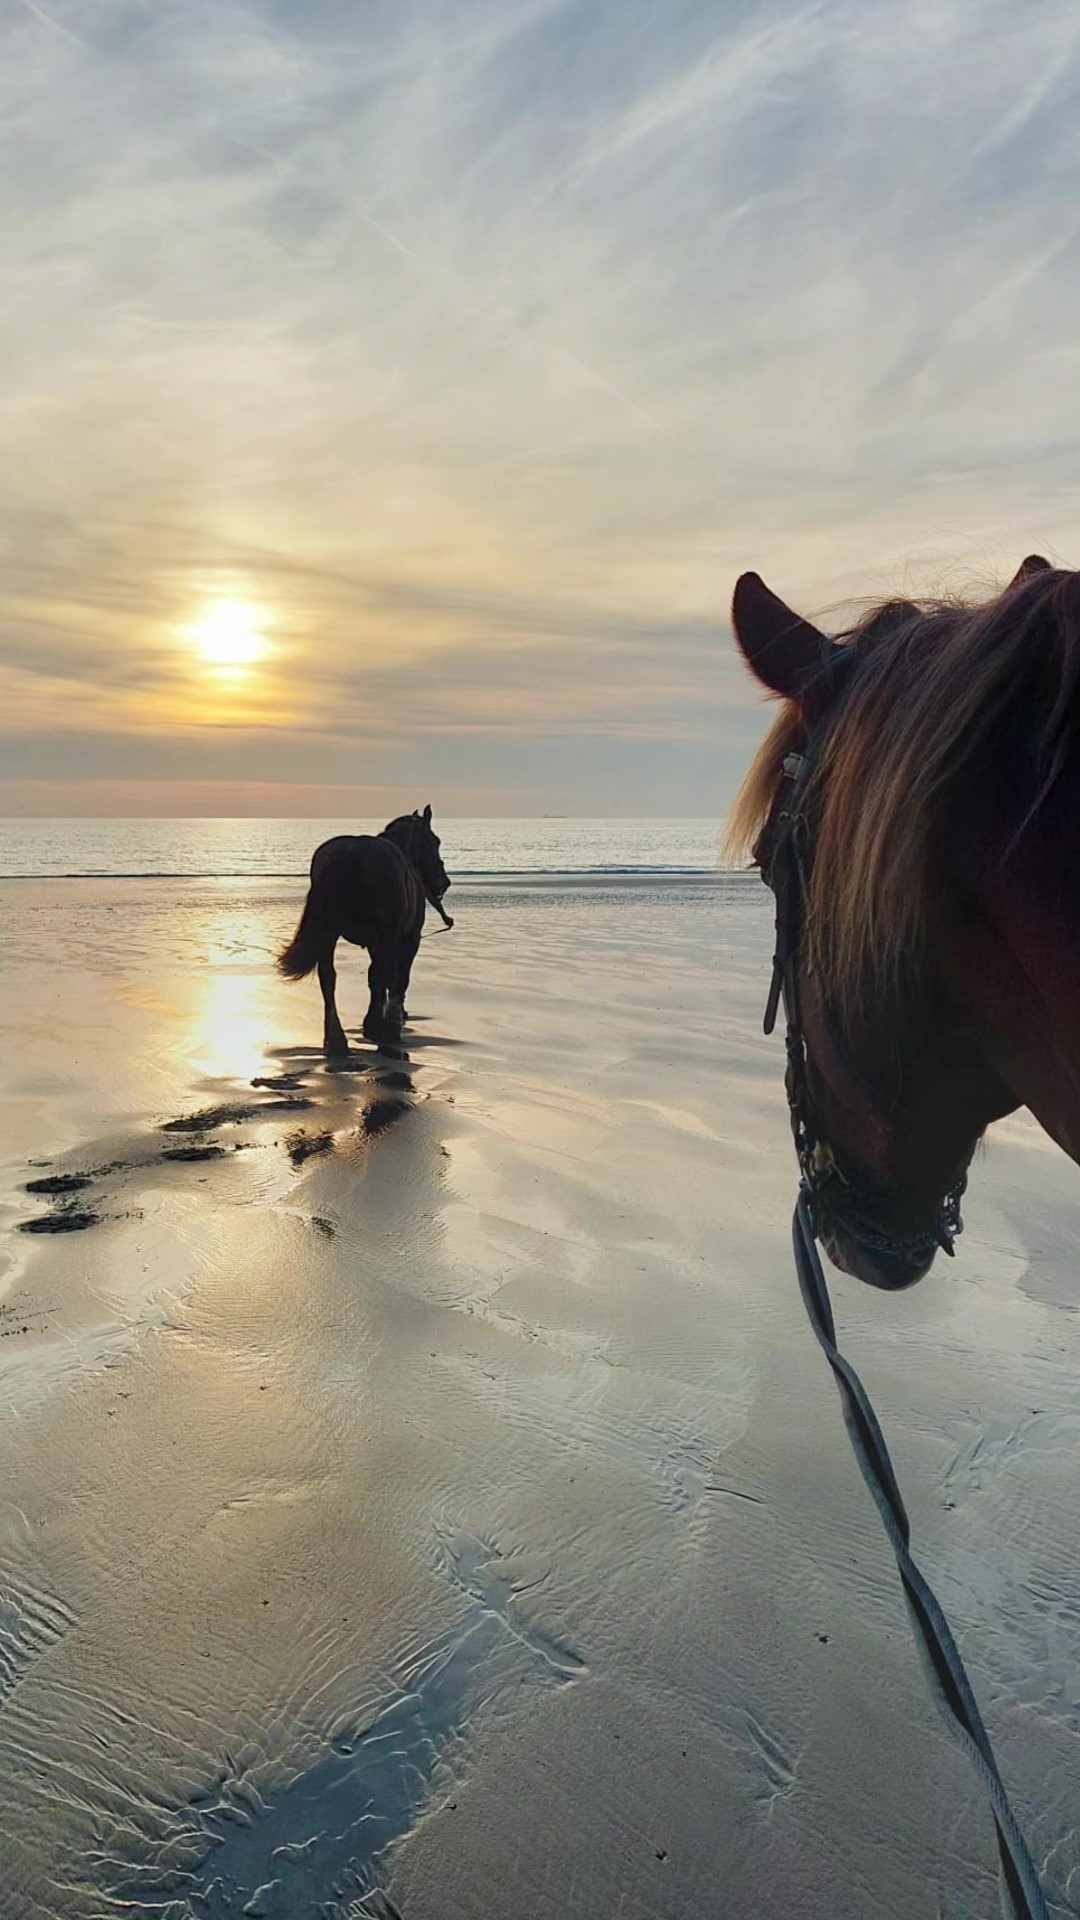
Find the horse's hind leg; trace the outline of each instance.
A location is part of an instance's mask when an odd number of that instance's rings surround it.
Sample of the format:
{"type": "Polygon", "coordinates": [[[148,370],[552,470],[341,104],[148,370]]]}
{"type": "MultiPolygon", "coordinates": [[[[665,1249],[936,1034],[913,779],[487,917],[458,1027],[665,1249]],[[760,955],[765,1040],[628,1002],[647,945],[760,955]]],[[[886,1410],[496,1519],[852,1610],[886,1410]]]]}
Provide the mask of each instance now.
{"type": "Polygon", "coordinates": [[[340,1057],[349,1054],[348,1041],[341,1025],[336,1006],[336,971],[334,961],[335,941],[318,963],[318,976],[324,1004],[324,1051],[328,1057],[340,1057]]]}

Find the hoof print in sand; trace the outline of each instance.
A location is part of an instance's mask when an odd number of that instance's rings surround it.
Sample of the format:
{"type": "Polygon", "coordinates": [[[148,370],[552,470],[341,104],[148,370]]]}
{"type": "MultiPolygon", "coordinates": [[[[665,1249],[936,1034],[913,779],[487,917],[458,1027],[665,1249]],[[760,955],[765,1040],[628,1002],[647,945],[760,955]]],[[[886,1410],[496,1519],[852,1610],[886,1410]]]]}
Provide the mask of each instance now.
{"type": "Polygon", "coordinates": [[[24,1189],[29,1194],[51,1196],[66,1195],[82,1191],[91,1184],[92,1176],[87,1173],[69,1173],[48,1176],[27,1182],[24,1189]]]}
{"type": "Polygon", "coordinates": [[[406,1100],[377,1099],[365,1110],[360,1123],[361,1131],[365,1137],[372,1137],[385,1131],[400,1120],[409,1109],[409,1104],[406,1100]]]}
{"type": "MultiPolygon", "coordinates": [[[[54,1203],[50,1211],[18,1224],[21,1232],[36,1235],[76,1233],[123,1215],[101,1212],[87,1201],[77,1202],[96,1181],[111,1175],[137,1175],[157,1166],[198,1164],[225,1160],[260,1142],[233,1138],[227,1144],[213,1137],[222,1128],[237,1128],[281,1114],[308,1112],[317,1105],[298,1074],[286,1073],[253,1079],[252,1086],[273,1095],[263,1100],[231,1100],[158,1122],[157,1133],[166,1137],[159,1151],[148,1155],[144,1146],[137,1146],[130,1158],[112,1160],[89,1169],[44,1173],[24,1183],[27,1195],[54,1203]]],[[[411,1103],[404,1095],[414,1092],[412,1078],[405,1072],[391,1069],[375,1076],[380,1093],[360,1114],[359,1135],[367,1139],[388,1129],[407,1111],[411,1103]]],[[[294,1169],[300,1170],[308,1160],[332,1153],[336,1141],[333,1128],[296,1128],[285,1136],[282,1143],[294,1169]]],[[[328,1221],[318,1221],[317,1228],[331,1238],[336,1230],[328,1221]]]]}
{"type": "Polygon", "coordinates": [[[81,1208],[66,1208],[20,1223],[18,1231],[29,1234],[58,1234],[82,1231],[99,1224],[105,1216],[91,1209],[81,1208]]]}
{"type": "Polygon", "coordinates": [[[301,1094],[287,1093],[278,1098],[260,1103],[227,1103],[201,1110],[193,1114],[179,1116],[161,1124],[160,1132],[202,1134],[224,1126],[240,1125],[273,1113],[300,1111],[310,1109],[314,1103],[310,1097],[301,1094]]]}
{"type": "Polygon", "coordinates": [[[168,1134],[205,1133],[224,1125],[236,1125],[255,1117],[260,1111],[260,1107],[253,1103],[244,1104],[234,1103],[204,1109],[189,1115],[182,1115],[161,1123],[160,1131],[168,1134]]]}
{"type": "Polygon", "coordinates": [[[332,1151],[335,1137],[330,1129],[315,1133],[308,1133],[299,1129],[285,1137],[284,1144],[293,1168],[299,1168],[312,1158],[324,1155],[332,1151]]]}
{"type": "Polygon", "coordinates": [[[187,1163],[208,1161],[226,1157],[227,1148],[217,1143],[203,1143],[177,1147],[166,1150],[160,1157],[162,1163],[167,1164],[172,1162],[187,1163]]]}
{"type": "Polygon", "coordinates": [[[98,1174],[109,1169],[99,1169],[94,1172],[74,1172],[50,1175],[27,1182],[24,1189],[28,1195],[56,1201],[52,1211],[20,1223],[17,1230],[32,1235],[50,1235],[80,1232],[99,1224],[106,1217],[91,1206],[77,1204],[72,1197],[84,1193],[98,1174]]]}

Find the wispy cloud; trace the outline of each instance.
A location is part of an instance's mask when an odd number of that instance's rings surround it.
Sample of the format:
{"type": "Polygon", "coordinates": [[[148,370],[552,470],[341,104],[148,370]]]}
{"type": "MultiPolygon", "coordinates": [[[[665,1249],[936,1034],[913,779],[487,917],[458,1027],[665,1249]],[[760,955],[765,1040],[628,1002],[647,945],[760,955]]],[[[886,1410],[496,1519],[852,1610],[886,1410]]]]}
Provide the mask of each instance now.
{"type": "Polygon", "coordinates": [[[409,779],[420,753],[459,786],[510,788],[587,798],[590,741],[598,783],[644,784],[679,807],[721,810],[757,720],[725,635],[733,575],[755,565],[812,609],[858,593],[1001,572],[1033,544],[1071,553],[1079,490],[1066,412],[1078,362],[1072,322],[1079,286],[1073,133],[1080,87],[1080,18],[1043,0],[1019,12],[1001,0],[856,0],[660,7],[637,0],[397,0],[348,9],[338,1],[21,0],[0,19],[0,435],[0,689],[11,762],[24,777],[144,777],[146,743],[167,733],[170,779],[346,780],[349,753],[379,754],[378,780],[409,779]],[[272,650],[258,696],[225,710],[195,686],[187,630],[206,602],[233,593],[264,609],[272,650]]]}

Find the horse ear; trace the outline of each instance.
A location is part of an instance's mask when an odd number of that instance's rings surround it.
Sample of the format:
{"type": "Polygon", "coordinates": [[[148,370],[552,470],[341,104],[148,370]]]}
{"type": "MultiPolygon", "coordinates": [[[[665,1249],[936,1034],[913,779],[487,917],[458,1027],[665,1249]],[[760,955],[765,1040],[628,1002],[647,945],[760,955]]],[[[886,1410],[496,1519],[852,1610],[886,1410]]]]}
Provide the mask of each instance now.
{"type": "Polygon", "coordinates": [[[432,818],[432,807],[430,803],[425,806],[422,818],[425,824],[430,825],[432,818]]]}
{"type": "Polygon", "coordinates": [[[732,621],[738,645],[755,676],[772,691],[802,704],[828,690],[833,655],[839,650],[832,641],[791,610],[767,588],[757,573],[746,573],[737,581],[732,602],[732,621]]]}
{"type": "Polygon", "coordinates": [[[1027,580],[1039,572],[1051,569],[1051,563],[1041,555],[1031,554],[1024,559],[1013,578],[1009,584],[1010,589],[1027,580]]]}

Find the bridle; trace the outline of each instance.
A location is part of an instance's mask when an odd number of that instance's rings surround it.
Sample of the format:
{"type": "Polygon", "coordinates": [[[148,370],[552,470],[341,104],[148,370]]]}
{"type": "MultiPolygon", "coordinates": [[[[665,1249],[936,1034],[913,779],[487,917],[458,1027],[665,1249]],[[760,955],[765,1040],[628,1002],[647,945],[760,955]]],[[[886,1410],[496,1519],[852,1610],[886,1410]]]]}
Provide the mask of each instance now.
{"type": "Polygon", "coordinates": [[[765,1019],[765,1033],[772,1033],[782,997],[786,1014],[787,1095],[801,1182],[793,1221],[793,1251],[800,1289],[813,1331],[834,1373],[853,1450],[893,1549],[915,1637],[934,1696],[948,1729],[975,1769],[993,1812],[999,1860],[1002,1908],[1009,1920],[1050,1920],[1039,1873],[1009,1800],[964,1664],[941,1606],[911,1553],[909,1521],[882,1430],[859,1376],[837,1346],[835,1324],[817,1241],[839,1225],[861,1246],[924,1270],[938,1246],[951,1254],[960,1223],[963,1177],[945,1195],[932,1230],[909,1235],[884,1233],[865,1209],[870,1185],[841,1164],[819,1129],[809,1078],[807,1047],[800,1009],[798,970],[804,937],[816,794],[813,780],[822,737],[812,732],[806,749],[787,755],[769,819],[756,849],[758,864],[776,899],[776,945],[765,1019]]]}
{"type": "Polygon", "coordinates": [[[445,930],[451,930],[454,925],[453,919],[442,906],[442,899],[426,881],[418,848],[418,830],[410,819],[404,822],[406,830],[402,836],[390,835],[387,828],[382,837],[389,837],[409,861],[425,899],[442,921],[445,930]]]}
{"type": "Polygon", "coordinates": [[[809,1081],[807,1046],[800,1005],[799,962],[804,946],[809,875],[812,862],[816,794],[814,779],[822,743],[821,729],[811,734],[805,750],[787,754],[773,807],[756,851],[763,877],[775,896],[776,938],[771,982],[764,1019],[765,1034],[773,1033],[781,998],[785,1009],[787,1062],[786,1089],[793,1136],[802,1181],[816,1233],[827,1238],[830,1227],[838,1227],[860,1247],[922,1273],[938,1249],[952,1257],[955,1239],[963,1229],[960,1206],[967,1180],[964,1172],[946,1193],[933,1223],[927,1229],[901,1233],[883,1230],[876,1202],[881,1196],[870,1179],[846,1165],[823,1134],[809,1081]]]}

